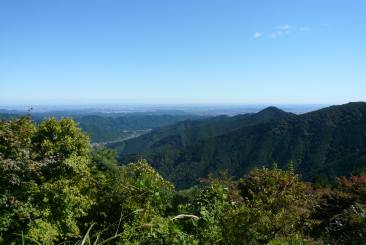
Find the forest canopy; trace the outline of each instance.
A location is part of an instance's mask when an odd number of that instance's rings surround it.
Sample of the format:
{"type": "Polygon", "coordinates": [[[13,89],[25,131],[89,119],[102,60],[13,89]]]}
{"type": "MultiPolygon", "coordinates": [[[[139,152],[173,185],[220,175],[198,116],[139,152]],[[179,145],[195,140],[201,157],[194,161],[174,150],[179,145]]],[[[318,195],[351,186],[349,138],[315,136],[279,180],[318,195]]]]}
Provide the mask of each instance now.
{"type": "Polygon", "coordinates": [[[104,148],[91,148],[88,137],[71,118],[58,120],[51,118],[36,125],[28,116],[16,119],[0,121],[0,244],[59,244],[66,241],[72,244],[328,244],[364,244],[366,240],[366,175],[361,173],[357,176],[336,178],[333,186],[305,182],[295,172],[292,163],[282,170],[276,166],[252,169],[248,174],[234,180],[226,172],[202,178],[198,185],[179,191],[144,160],[124,165],[119,165],[114,151],[104,148]]]}

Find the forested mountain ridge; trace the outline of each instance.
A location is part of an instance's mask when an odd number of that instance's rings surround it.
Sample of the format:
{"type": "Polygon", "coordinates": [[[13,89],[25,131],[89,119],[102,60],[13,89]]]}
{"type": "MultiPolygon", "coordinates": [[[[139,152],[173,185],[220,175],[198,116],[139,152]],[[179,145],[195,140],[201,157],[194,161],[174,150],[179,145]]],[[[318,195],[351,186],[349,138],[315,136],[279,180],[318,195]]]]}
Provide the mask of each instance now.
{"type": "Polygon", "coordinates": [[[171,146],[181,149],[185,148],[202,140],[222,135],[229,132],[234,131],[243,127],[249,126],[275,119],[294,115],[295,114],[285,112],[275,107],[269,107],[257,113],[251,113],[230,117],[225,115],[199,120],[188,120],[153,130],[148,134],[142,136],[128,141],[127,143],[122,143],[110,144],[110,146],[125,154],[137,154],[155,147],[166,147],[171,146]]]}
{"type": "Polygon", "coordinates": [[[75,118],[79,123],[80,127],[90,135],[92,141],[96,142],[117,140],[121,138],[123,133],[127,131],[144,130],[162,127],[182,121],[194,118],[195,119],[201,118],[200,116],[188,115],[149,115],[139,114],[137,115],[129,115],[114,117],[109,116],[93,115],[89,115],[75,118]]]}
{"type": "MultiPolygon", "coordinates": [[[[204,117],[202,116],[187,114],[161,114],[139,113],[106,113],[88,114],[83,112],[55,111],[57,112],[33,113],[28,113],[31,115],[32,119],[38,122],[52,117],[59,118],[69,117],[78,122],[80,127],[89,135],[93,143],[114,141],[129,137],[130,135],[139,134],[143,131],[147,131],[154,128],[162,127],[182,121],[190,119],[200,119],[204,117]]],[[[14,112],[8,113],[4,112],[0,113],[0,119],[6,120],[11,119],[19,118],[25,115],[25,113],[18,112],[14,112]]]]}
{"type": "Polygon", "coordinates": [[[209,172],[216,173],[221,170],[228,170],[231,175],[239,177],[247,173],[253,168],[264,165],[270,165],[278,161],[282,166],[293,160],[295,170],[308,180],[313,180],[319,176],[330,180],[337,175],[346,175],[360,170],[366,167],[366,102],[356,102],[343,105],[330,107],[302,115],[286,114],[274,108],[269,108],[259,113],[239,116],[231,118],[217,118],[204,120],[199,123],[200,127],[191,127],[179,134],[183,123],[172,125],[166,129],[170,132],[175,129],[178,133],[165,136],[165,128],[160,129],[122,144],[112,144],[111,147],[119,150],[120,158],[125,161],[133,159],[135,153],[140,157],[147,158],[154,167],[165,177],[182,189],[196,183],[198,178],[205,177],[209,172]],[[215,120],[222,122],[219,129],[241,117],[245,123],[240,126],[219,135],[209,134],[205,137],[200,137],[201,131],[210,132],[210,121],[215,120]],[[268,120],[253,120],[253,118],[263,115],[274,115],[274,119],[268,120]],[[187,138],[185,132],[191,133],[189,144],[182,144],[183,139],[187,138]]]}

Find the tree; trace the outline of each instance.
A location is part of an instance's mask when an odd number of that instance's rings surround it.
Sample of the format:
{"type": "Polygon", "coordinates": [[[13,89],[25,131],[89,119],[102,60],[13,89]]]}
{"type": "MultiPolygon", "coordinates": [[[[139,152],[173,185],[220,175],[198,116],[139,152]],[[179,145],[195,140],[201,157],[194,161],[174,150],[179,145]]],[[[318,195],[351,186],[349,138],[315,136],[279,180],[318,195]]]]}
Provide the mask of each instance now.
{"type": "Polygon", "coordinates": [[[150,232],[162,235],[165,234],[163,239],[167,239],[166,234],[167,230],[163,231],[161,229],[169,228],[169,219],[165,218],[167,209],[171,207],[171,203],[174,193],[174,186],[169,182],[165,180],[144,160],[126,165],[122,166],[115,165],[114,160],[114,153],[106,149],[102,149],[92,154],[94,163],[102,172],[98,171],[94,178],[97,182],[97,200],[87,218],[88,224],[97,223],[97,229],[102,230],[101,237],[106,238],[115,237],[124,242],[141,239],[140,242],[147,242],[150,232]],[[157,226],[150,226],[151,222],[157,225],[157,220],[164,222],[157,226]],[[146,234],[145,238],[141,235],[146,234]],[[155,231],[151,230],[156,227],[155,231]]]}
{"type": "Polygon", "coordinates": [[[257,169],[253,170],[250,174],[240,180],[238,184],[238,190],[244,201],[235,204],[227,213],[225,219],[225,230],[224,234],[229,244],[248,244],[257,243],[264,244],[276,238],[288,236],[302,232],[302,228],[305,227],[304,222],[305,218],[309,216],[309,211],[307,207],[311,198],[307,185],[299,179],[299,176],[294,173],[292,169],[286,170],[282,170],[275,167],[271,169],[267,168],[257,169]]]}
{"type": "Polygon", "coordinates": [[[314,211],[312,216],[317,222],[313,230],[313,235],[320,237],[327,242],[334,244],[366,244],[366,175],[360,175],[358,176],[353,176],[349,178],[341,177],[337,179],[338,183],[336,187],[332,190],[319,190],[321,197],[319,203],[314,211]]]}
{"type": "Polygon", "coordinates": [[[77,222],[78,218],[85,216],[94,201],[90,195],[93,189],[90,171],[91,163],[89,157],[89,141],[87,136],[79,129],[74,121],[70,119],[57,120],[52,118],[43,122],[38,127],[27,116],[16,120],[0,122],[0,236],[7,240],[14,240],[14,233],[22,232],[25,236],[35,240],[52,241],[79,236],[80,231],[77,222]]]}

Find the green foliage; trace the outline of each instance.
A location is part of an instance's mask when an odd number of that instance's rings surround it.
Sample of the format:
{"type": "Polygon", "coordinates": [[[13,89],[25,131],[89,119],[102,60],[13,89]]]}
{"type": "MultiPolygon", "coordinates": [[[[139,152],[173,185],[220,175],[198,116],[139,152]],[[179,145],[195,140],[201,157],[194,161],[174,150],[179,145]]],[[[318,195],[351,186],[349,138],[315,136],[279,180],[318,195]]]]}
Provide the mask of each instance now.
{"type": "Polygon", "coordinates": [[[366,244],[366,175],[361,175],[359,176],[353,176],[349,178],[344,177],[338,178],[338,185],[332,191],[328,190],[321,192],[321,198],[319,204],[313,214],[314,218],[318,221],[314,229],[314,233],[317,235],[325,238],[325,240],[333,244],[366,244]]]}
{"type": "Polygon", "coordinates": [[[113,158],[114,153],[106,149],[102,149],[92,154],[95,165],[99,170],[94,172],[95,179],[98,183],[97,186],[97,199],[96,203],[91,210],[87,219],[87,224],[97,223],[97,228],[103,231],[101,237],[106,238],[121,233],[119,236],[123,238],[131,236],[128,231],[151,221],[149,220],[158,218],[165,213],[170,206],[174,192],[174,188],[172,184],[166,181],[145,161],[134,163],[119,167],[115,163],[115,158],[113,158]]]}
{"type": "Polygon", "coordinates": [[[53,119],[48,120],[37,126],[33,124],[29,118],[26,117],[11,121],[0,121],[0,236],[6,240],[14,238],[14,233],[22,232],[28,237],[38,240],[55,240],[78,236],[80,232],[77,223],[78,218],[86,215],[88,210],[94,202],[89,194],[92,190],[90,170],[90,162],[88,154],[89,146],[88,139],[71,119],[64,119],[57,121],[53,119]]]}
{"type": "Polygon", "coordinates": [[[278,237],[293,235],[298,233],[302,233],[302,229],[305,227],[304,220],[308,217],[309,213],[308,209],[310,197],[307,185],[299,179],[299,177],[291,170],[281,170],[275,167],[272,169],[264,168],[254,170],[247,176],[239,181],[238,186],[238,190],[242,198],[242,202],[235,204],[228,213],[225,220],[226,228],[225,235],[231,244],[246,244],[257,243],[261,244],[266,243],[278,237]]]}
{"type": "Polygon", "coordinates": [[[192,190],[191,199],[189,203],[179,207],[179,211],[184,214],[193,215],[192,218],[178,220],[181,227],[187,232],[195,235],[199,241],[203,241],[207,244],[216,244],[222,242],[223,234],[222,219],[225,215],[225,213],[229,207],[228,198],[228,189],[218,183],[215,183],[192,190]]]}
{"type": "Polygon", "coordinates": [[[120,244],[147,244],[145,245],[154,244],[199,244],[198,240],[196,240],[195,236],[187,234],[179,228],[176,223],[172,218],[166,218],[156,215],[151,215],[150,211],[146,209],[146,212],[141,212],[139,219],[136,219],[132,224],[124,226],[124,230],[121,236],[120,244]]]}
{"type": "Polygon", "coordinates": [[[207,179],[201,179],[200,185],[181,191],[176,191],[173,185],[162,177],[157,171],[144,160],[120,166],[116,159],[116,152],[105,148],[90,148],[88,137],[82,133],[75,122],[69,119],[50,119],[36,125],[28,117],[0,122],[0,244],[54,244],[60,242],[68,244],[243,244],[286,244],[291,245],[340,244],[366,244],[366,176],[362,174],[348,178],[342,177],[337,179],[338,183],[332,188],[328,188],[323,185],[306,183],[295,173],[293,163],[285,171],[277,167],[254,169],[239,180],[233,180],[227,172],[209,175],[207,179]]]}
{"type": "Polygon", "coordinates": [[[320,243],[312,241],[313,240],[306,239],[300,236],[297,235],[293,237],[278,238],[273,240],[268,243],[268,245],[311,245],[320,244],[320,243]]]}

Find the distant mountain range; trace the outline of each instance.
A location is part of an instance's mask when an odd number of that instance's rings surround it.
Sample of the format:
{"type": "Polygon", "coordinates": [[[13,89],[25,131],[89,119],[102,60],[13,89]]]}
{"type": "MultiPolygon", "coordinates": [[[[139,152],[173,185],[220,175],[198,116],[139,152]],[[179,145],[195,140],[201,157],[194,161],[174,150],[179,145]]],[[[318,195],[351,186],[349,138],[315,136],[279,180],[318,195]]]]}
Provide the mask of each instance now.
{"type": "Polygon", "coordinates": [[[314,180],[320,178],[327,180],[332,180],[334,176],[348,175],[354,172],[361,171],[366,167],[366,102],[355,102],[343,105],[335,106],[300,115],[285,112],[275,107],[269,107],[257,113],[246,114],[231,117],[221,116],[198,120],[189,120],[153,130],[149,133],[127,141],[107,145],[110,147],[116,149],[122,162],[127,162],[140,158],[145,158],[166,178],[172,181],[179,188],[184,188],[194,185],[198,178],[205,177],[209,173],[217,173],[222,170],[227,170],[233,177],[239,177],[247,173],[253,168],[276,163],[281,167],[285,167],[292,161],[296,171],[300,173],[305,180],[314,180]]]}

